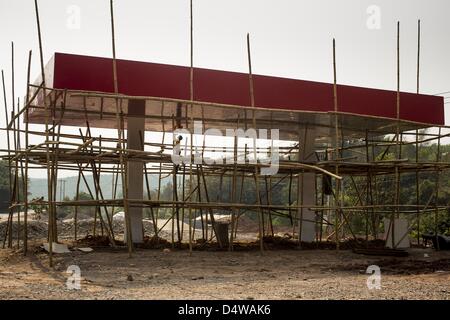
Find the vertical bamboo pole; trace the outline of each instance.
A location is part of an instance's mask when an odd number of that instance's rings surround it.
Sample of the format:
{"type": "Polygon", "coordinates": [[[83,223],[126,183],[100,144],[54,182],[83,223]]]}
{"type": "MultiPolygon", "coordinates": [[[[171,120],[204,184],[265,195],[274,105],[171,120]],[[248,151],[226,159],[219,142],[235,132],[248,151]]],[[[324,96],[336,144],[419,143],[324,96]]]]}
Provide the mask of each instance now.
{"type": "Polygon", "coordinates": [[[322,178],[322,184],[321,199],[320,201],[322,209],[321,208],[320,215],[319,234],[319,241],[317,242],[321,243],[322,242],[323,234],[323,230],[324,212],[325,200],[324,187],[323,183],[329,180],[326,180],[322,178]]]}
{"type": "MultiPolygon", "coordinates": [[[[231,195],[231,201],[232,203],[236,203],[236,197],[237,193],[236,186],[237,173],[238,153],[237,155],[238,149],[238,136],[236,135],[234,136],[233,151],[233,157],[234,163],[232,179],[231,184],[232,182],[231,195]]],[[[229,244],[229,251],[233,251],[234,233],[235,222],[237,211],[235,207],[232,208],[232,209],[230,225],[231,227],[230,239],[229,244]]],[[[239,129],[240,116],[239,112],[238,114],[236,128],[239,129]]]]}
{"type": "MultiPolygon", "coordinates": [[[[201,184],[199,170],[199,166],[197,163],[196,167],[196,171],[197,189],[197,199],[199,203],[202,203],[201,184]]],[[[201,225],[202,229],[202,239],[206,241],[207,237],[205,227],[205,219],[203,215],[203,210],[204,209],[200,208],[201,225]]],[[[206,216],[207,218],[207,213],[206,216]]]]}
{"type": "MultiPolygon", "coordinates": [[[[439,240],[438,235],[438,228],[439,208],[438,209],[439,202],[440,180],[440,171],[439,167],[436,167],[436,180],[435,201],[435,213],[434,218],[435,226],[434,230],[435,234],[436,244],[437,245],[436,250],[440,250],[439,240]]],[[[439,163],[440,161],[440,157],[441,135],[441,127],[439,127],[439,131],[437,149],[436,161],[439,163]]]]}
{"type": "MultiPolygon", "coordinates": [[[[24,255],[28,254],[27,253],[28,247],[28,159],[29,161],[28,155],[28,151],[27,151],[25,155],[25,174],[23,178],[24,188],[24,201],[25,205],[24,210],[24,240],[23,238],[24,246],[24,255]]],[[[25,104],[26,102],[25,125],[25,150],[28,150],[29,142],[29,135],[28,131],[29,127],[29,123],[28,119],[29,113],[29,106],[28,108],[29,100],[29,92],[30,76],[31,68],[32,52],[30,49],[28,58],[27,77],[26,99],[25,104]]]]}
{"type": "MultiPolygon", "coordinates": [[[[181,198],[183,202],[185,202],[187,198],[186,197],[186,166],[184,163],[182,166],[182,174],[181,193],[181,198]]],[[[183,239],[184,229],[184,223],[181,223],[181,233],[180,230],[180,225],[179,221],[177,221],[178,235],[180,244],[183,239]]],[[[185,205],[182,205],[181,210],[181,221],[184,222],[185,218],[185,205]]]]}
{"type": "MultiPolygon", "coordinates": [[[[76,242],[77,240],[78,222],[78,206],[79,205],[75,206],[74,221],[74,238],[76,242]]],[[[81,178],[81,173],[79,170],[76,186],[76,191],[75,200],[78,201],[79,199],[80,184],[81,178]]],[[[78,169],[81,170],[81,169],[82,168],[78,169]]]]}
{"type": "MultiPolygon", "coordinates": [[[[14,42],[11,42],[11,93],[12,93],[11,97],[12,101],[12,106],[14,112],[14,107],[16,103],[15,96],[15,59],[14,42]]],[[[14,120],[12,119],[11,119],[12,121],[14,120]]]]}
{"type": "MultiPolygon", "coordinates": [[[[174,236],[175,228],[175,212],[178,212],[178,205],[176,202],[178,201],[177,180],[176,173],[177,169],[177,165],[173,164],[172,183],[172,199],[173,203],[172,204],[171,227],[171,236],[172,248],[176,247],[175,246],[175,234],[174,236]]],[[[174,116],[172,113],[172,130],[175,131],[176,129],[174,116]]],[[[173,148],[175,148],[176,142],[174,138],[173,143],[173,148]]]]}
{"type": "MultiPolygon", "coordinates": [[[[420,195],[419,170],[417,168],[416,173],[416,208],[417,230],[417,244],[420,245],[420,211],[419,207],[420,195]]],[[[420,24],[420,20],[418,20],[418,39],[417,46],[418,44],[417,51],[417,74],[416,81],[417,89],[416,93],[419,94],[420,86],[420,39],[421,35],[420,24]]],[[[418,131],[416,128],[416,151],[415,149],[416,167],[419,161],[419,148],[418,131]]]]}
{"type": "MultiPolygon", "coordinates": [[[[333,39],[333,99],[334,103],[335,123],[335,157],[339,158],[339,136],[338,119],[339,121],[338,112],[337,87],[336,56],[336,45],[334,37],[333,39]]],[[[341,183],[339,179],[336,179],[336,186],[335,201],[336,205],[335,216],[335,233],[336,249],[339,250],[339,227],[340,219],[339,215],[340,209],[340,198],[339,194],[340,194],[341,183]]],[[[339,166],[336,162],[335,171],[336,175],[340,174],[339,173],[339,166]]]]}
{"type": "Polygon", "coordinates": [[[44,63],[42,43],[42,38],[41,34],[39,12],[37,0],[35,0],[35,10],[37,26],[38,37],[40,58],[41,74],[42,81],[43,99],[45,114],[45,128],[46,150],[47,179],[48,191],[48,218],[49,224],[48,228],[49,256],[49,264],[51,268],[53,265],[53,242],[54,238],[53,231],[53,215],[52,184],[50,164],[50,158],[49,141],[48,112],[46,94],[45,68],[44,63]]]}
{"type": "Polygon", "coordinates": [[[417,67],[416,84],[417,94],[419,94],[420,80],[420,56],[421,32],[421,22],[419,18],[418,23],[418,39],[417,46],[418,44],[417,51],[417,67]]]}
{"type": "MultiPolygon", "coordinates": [[[[215,235],[220,247],[222,247],[222,243],[220,237],[218,236],[216,228],[214,215],[212,210],[210,207],[208,208],[209,212],[210,218],[213,231],[211,235],[211,240],[215,235]]],[[[199,167],[201,176],[202,176],[203,185],[204,185],[205,196],[207,203],[210,203],[209,193],[208,192],[208,188],[202,166],[200,165],[199,167]]]]}
{"type": "Polygon", "coordinates": [[[5,85],[4,72],[3,70],[1,71],[2,77],[2,83],[3,93],[4,103],[6,127],[7,138],[8,158],[8,165],[9,181],[10,195],[11,193],[12,179],[11,172],[10,167],[11,169],[11,158],[10,160],[11,154],[10,140],[9,127],[9,120],[7,102],[6,90],[5,85]]]}
{"type": "MultiPolygon", "coordinates": [[[[299,173],[298,180],[299,188],[299,192],[297,201],[297,205],[301,205],[299,218],[298,225],[299,223],[298,236],[298,240],[299,248],[301,248],[303,232],[303,228],[304,210],[303,206],[304,204],[304,169],[299,173]]],[[[308,129],[307,123],[305,126],[303,138],[303,145],[301,150],[300,148],[301,134],[299,129],[299,137],[298,141],[299,145],[299,155],[298,162],[307,157],[306,152],[307,137],[308,129]],[[300,151],[303,150],[303,157],[300,151]]]]}
{"type": "Polygon", "coordinates": [[[303,219],[304,191],[304,171],[303,169],[299,175],[298,183],[300,184],[300,189],[299,198],[297,202],[297,205],[301,205],[299,218],[298,225],[299,223],[298,234],[298,241],[299,247],[300,249],[302,244],[303,226],[303,219]]]}
{"type": "MultiPolygon", "coordinates": [[[[161,143],[163,146],[160,153],[161,157],[164,151],[165,145],[165,122],[163,118],[164,116],[164,109],[165,105],[164,101],[162,101],[161,106],[161,116],[162,134],[162,138],[161,143]]],[[[162,160],[161,158],[159,165],[158,185],[157,196],[157,200],[159,204],[161,192],[162,167],[162,160]]],[[[159,211],[159,207],[157,208],[156,209],[156,225],[158,226],[159,211]]],[[[159,236],[157,236],[156,240],[158,244],[159,242],[159,236]]]]}
{"type": "MultiPolygon", "coordinates": [[[[417,245],[420,245],[420,210],[419,206],[420,200],[420,187],[419,174],[419,170],[417,167],[415,174],[415,181],[416,201],[416,209],[417,229],[417,245]]],[[[418,166],[419,158],[419,141],[418,136],[419,132],[417,128],[416,130],[416,135],[415,139],[416,141],[415,156],[416,166],[418,166]]]]}
{"type": "MultiPolygon", "coordinates": [[[[59,144],[51,143],[51,150],[52,164],[51,168],[52,180],[52,188],[53,193],[52,197],[53,201],[53,218],[52,225],[53,229],[52,234],[55,242],[58,242],[57,231],[57,210],[56,203],[57,197],[56,197],[58,177],[58,162],[59,148],[59,144]]],[[[49,98],[52,117],[51,138],[52,142],[59,142],[59,132],[58,134],[55,132],[56,128],[55,116],[56,108],[56,98],[53,91],[50,91],[49,98]]],[[[60,127],[58,125],[58,133],[60,127]]]]}
{"type": "MultiPolygon", "coordinates": [[[[101,175],[101,167],[102,162],[100,157],[98,165],[98,171],[97,169],[95,170],[97,183],[98,185],[98,190],[96,190],[96,194],[100,194],[99,193],[101,190],[101,181],[100,183],[101,175]]],[[[99,135],[99,147],[98,151],[100,155],[102,152],[102,137],[103,136],[99,135]]],[[[100,220],[102,220],[102,215],[101,208],[102,207],[98,206],[98,212],[100,220]]],[[[101,230],[101,236],[104,236],[104,227],[103,223],[100,224],[101,230]]],[[[105,209],[106,218],[108,219],[109,216],[107,211],[105,209]]],[[[95,165],[95,163],[93,160],[93,164],[95,165]]]]}
{"type": "MultiPolygon", "coordinates": [[[[369,205],[370,201],[371,184],[370,173],[369,169],[367,170],[366,181],[366,205],[369,205]]],[[[368,209],[364,211],[365,215],[365,233],[366,247],[368,247],[369,239],[369,209],[368,209]]],[[[370,162],[369,153],[368,136],[369,138],[368,131],[366,128],[365,141],[366,161],[368,163],[370,162]]]]}
{"type": "MultiPolygon", "coordinates": [[[[400,116],[400,23],[398,20],[397,25],[397,83],[396,106],[396,116],[397,120],[396,131],[396,139],[397,157],[400,158],[400,130],[399,126],[400,116]]],[[[395,188],[395,209],[392,215],[391,220],[391,233],[392,247],[395,248],[395,219],[399,217],[399,208],[400,186],[400,178],[399,169],[397,164],[395,164],[395,188]]]]}
{"type": "MultiPolygon", "coordinates": [[[[9,187],[9,196],[10,200],[9,205],[13,204],[12,203],[12,197],[13,191],[12,187],[13,185],[11,169],[11,162],[12,164],[11,157],[10,137],[9,130],[9,120],[7,102],[6,92],[5,85],[4,72],[2,69],[2,82],[4,102],[5,113],[6,127],[7,138],[8,156],[8,165],[9,187]]],[[[10,234],[10,224],[12,220],[12,211],[10,208],[10,214],[9,212],[8,218],[7,227],[5,232],[3,246],[1,247],[5,248],[5,246],[8,234],[10,234]]]]}
{"type": "MultiPolygon", "coordinates": [[[[116,116],[118,136],[118,148],[119,156],[122,187],[122,191],[124,211],[125,215],[127,236],[127,242],[129,257],[131,256],[133,249],[131,221],[131,217],[129,215],[128,190],[127,183],[127,165],[124,164],[124,157],[123,153],[124,147],[123,130],[122,132],[123,120],[123,114],[121,109],[119,113],[119,102],[117,96],[115,100],[116,104],[116,116]]],[[[114,89],[116,96],[119,91],[118,87],[117,66],[115,40],[114,8],[113,1],[114,0],[110,0],[111,33],[113,61],[113,73],[114,89]]]]}
{"type": "MultiPolygon", "coordinates": [[[[15,111],[16,102],[15,99],[15,57],[14,42],[11,42],[11,88],[12,106],[13,114],[11,120],[13,123],[13,132],[16,156],[20,150],[20,124],[19,117],[17,117],[17,122],[14,115],[19,114],[19,99],[17,102],[17,111],[15,111]]],[[[16,197],[14,202],[19,203],[21,202],[20,196],[20,192],[19,167],[19,159],[14,160],[15,175],[17,182],[15,185],[16,191],[15,193],[16,197]]],[[[17,205],[17,250],[20,246],[20,215],[21,207],[17,205]]],[[[11,223],[11,233],[12,231],[12,227],[13,223],[11,223]]],[[[22,171],[22,179],[23,177],[23,169],[22,171]]],[[[22,170],[22,164],[21,167],[22,170]]]]}
{"type": "MultiPolygon", "coordinates": [[[[270,228],[271,232],[271,236],[274,237],[274,230],[272,218],[272,209],[269,209],[269,224],[268,228],[270,228]]],[[[272,177],[270,176],[268,180],[269,182],[269,186],[270,190],[268,196],[268,203],[271,207],[272,203],[272,177]]]]}
{"type": "MultiPolygon", "coordinates": [[[[193,134],[192,132],[194,123],[193,120],[193,102],[194,98],[193,69],[193,0],[190,0],[190,98],[191,102],[190,106],[191,118],[190,143],[190,150],[189,173],[189,193],[192,197],[192,191],[193,185],[192,178],[193,144],[193,134]]],[[[189,206],[189,247],[190,255],[192,255],[192,208],[193,207],[189,206]]]]}
{"type": "MultiPolygon", "coordinates": [[[[151,200],[151,192],[150,183],[148,177],[147,163],[145,162],[143,163],[144,171],[145,183],[147,192],[147,196],[148,200],[151,200]]],[[[158,232],[157,221],[156,223],[153,207],[150,207],[151,216],[153,225],[154,233],[155,236],[158,237],[158,232]]],[[[140,132],[141,146],[143,151],[145,149],[145,145],[144,141],[145,139],[145,132],[140,132]]]]}
{"type": "MultiPolygon", "coordinates": [[[[206,213],[205,216],[204,227],[205,225],[205,233],[204,231],[205,236],[204,237],[205,241],[208,241],[208,213],[206,213]]],[[[201,159],[204,159],[204,155],[206,143],[206,136],[202,134],[202,144],[201,159]]],[[[202,123],[204,123],[204,118],[205,120],[204,113],[204,108],[205,107],[201,106],[201,113],[202,123]]],[[[201,170],[203,163],[199,164],[201,165],[197,165],[197,175],[201,173],[201,170]]],[[[200,182],[201,182],[199,178],[198,179],[199,191],[199,195],[201,195],[201,191],[200,186],[201,186],[200,182]]],[[[204,187],[205,195],[205,199],[208,200],[208,197],[206,197],[207,188],[206,184],[204,187]]],[[[203,182],[205,182],[204,178],[203,180],[202,178],[203,182]]],[[[206,128],[206,124],[204,124],[205,126],[206,128]]],[[[213,229],[214,231],[214,226],[213,229]]]]}
{"type": "MultiPolygon", "coordinates": [[[[255,165],[255,170],[254,174],[255,178],[255,184],[256,200],[258,205],[259,221],[259,230],[260,250],[262,254],[264,250],[263,242],[264,244],[263,233],[263,228],[262,221],[263,221],[261,205],[259,187],[259,180],[258,167],[259,166],[255,165]]],[[[253,108],[255,107],[254,88],[252,70],[251,58],[250,37],[248,32],[247,35],[247,52],[248,56],[249,78],[250,93],[251,107],[253,108]]],[[[255,109],[252,109],[253,127],[256,131],[256,115],[255,109]]],[[[253,142],[255,162],[257,163],[256,139],[254,137],[253,142]]]]}

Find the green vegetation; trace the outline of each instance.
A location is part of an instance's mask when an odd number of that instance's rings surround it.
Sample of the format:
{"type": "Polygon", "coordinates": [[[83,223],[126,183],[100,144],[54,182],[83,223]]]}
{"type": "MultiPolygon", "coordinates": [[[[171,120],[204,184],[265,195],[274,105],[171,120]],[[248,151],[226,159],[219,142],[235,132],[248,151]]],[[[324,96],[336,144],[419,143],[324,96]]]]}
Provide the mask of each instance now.
{"type": "MultiPolygon", "coordinates": [[[[450,235],[450,210],[440,210],[437,214],[433,208],[436,203],[440,206],[448,206],[450,201],[450,171],[446,170],[439,173],[439,193],[436,199],[436,187],[437,175],[435,171],[423,171],[418,174],[419,182],[419,205],[428,205],[429,210],[421,214],[420,227],[420,233],[434,233],[436,224],[438,233],[450,235]]],[[[395,176],[391,175],[372,175],[370,187],[365,176],[344,177],[343,186],[345,191],[344,206],[354,206],[371,200],[366,198],[366,187],[372,188],[373,203],[391,205],[395,204],[395,176]]],[[[271,179],[272,188],[271,203],[277,205],[289,205],[289,189],[291,189],[291,203],[296,204],[297,184],[297,178],[291,180],[288,176],[283,179],[276,177],[268,178],[260,177],[260,203],[267,203],[266,189],[269,185],[271,179]]],[[[350,230],[357,235],[364,235],[366,231],[370,234],[377,234],[383,231],[382,219],[391,215],[387,207],[384,212],[380,211],[376,214],[370,209],[365,212],[346,212],[350,227],[346,226],[346,233],[350,235],[350,230]]],[[[233,201],[232,188],[232,177],[206,176],[208,195],[211,202],[231,203],[233,201]]],[[[400,203],[416,205],[416,172],[401,173],[400,186],[400,203]]],[[[255,192],[255,182],[253,178],[247,176],[242,183],[241,177],[237,177],[236,184],[235,202],[250,204],[256,203],[255,192]]],[[[6,161],[0,161],[0,205],[3,212],[7,210],[9,202],[9,175],[6,161]]],[[[424,144],[419,149],[418,153],[419,161],[426,162],[435,162],[437,158],[437,144],[424,144]]],[[[370,155],[377,160],[397,159],[395,146],[386,151],[385,147],[374,147],[370,155]]],[[[168,201],[173,200],[173,189],[170,176],[162,181],[160,199],[168,201]]],[[[291,220],[287,211],[271,212],[273,225],[291,225],[291,220]]],[[[401,158],[414,160],[416,156],[415,144],[402,146],[401,158]]],[[[440,162],[450,162],[450,145],[440,145],[440,162]]],[[[95,207],[80,206],[78,210],[78,216],[94,216],[95,207]]],[[[58,218],[65,218],[75,211],[73,207],[60,207],[57,213],[58,218]]],[[[182,175],[180,170],[178,177],[178,200],[181,201],[183,192],[182,175]]],[[[160,218],[170,218],[172,208],[162,208],[158,210],[160,218]]],[[[414,209],[407,209],[411,212],[400,212],[400,216],[407,217],[413,222],[417,214],[414,209]]],[[[93,198],[84,190],[79,193],[79,200],[89,200],[93,198]]],[[[251,219],[256,220],[258,216],[255,211],[248,211],[244,214],[251,219]]],[[[104,174],[105,189],[110,188],[111,184],[111,178],[104,174]]],[[[149,185],[154,189],[157,185],[157,177],[153,175],[149,185]]],[[[189,192],[189,181],[186,175],[185,184],[185,197],[189,192]]],[[[206,194],[203,186],[200,195],[202,201],[206,201],[206,194]]],[[[157,199],[157,190],[152,190],[150,196],[153,200],[157,199]]],[[[355,152],[346,151],[343,156],[348,157],[355,156],[355,152]]],[[[143,213],[148,219],[151,215],[150,209],[146,208],[143,213]]],[[[415,224],[411,234],[415,237],[418,231],[415,224]]],[[[199,201],[197,192],[195,192],[191,201],[199,201]]],[[[219,214],[230,214],[225,210],[214,210],[219,214]]],[[[64,200],[75,199],[75,196],[67,195],[64,200]]],[[[34,210],[39,211],[41,206],[31,206],[34,210]]],[[[359,161],[365,161],[365,155],[360,157],[359,161]]],[[[317,198],[320,203],[321,196],[320,190],[317,198]]],[[[321,186],[321,178],[318,176],[318,185],[321,186]]],[[[362,155],[366,149],[361,144],[362,155]]],[[[119,185],[117,197],[121,198],[119,185]]],[[[124,208],[115,208],[116,213],[124,208]]],[[[267,211],[264,218],[268,217],[267,211]]],[[[21,187],[21,178],[19,183],[21,187]]]]}

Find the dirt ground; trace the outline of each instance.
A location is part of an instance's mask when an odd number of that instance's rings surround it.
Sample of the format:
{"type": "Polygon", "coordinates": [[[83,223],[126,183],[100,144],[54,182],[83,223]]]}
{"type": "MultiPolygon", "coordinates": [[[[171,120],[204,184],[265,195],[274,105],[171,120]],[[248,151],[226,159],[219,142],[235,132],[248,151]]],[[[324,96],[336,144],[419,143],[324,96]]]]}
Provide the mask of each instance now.
{"type": "Polygon", "coordinates": [[[411,249],[408,257],[397,258],[358,255],[348,250],[337,252],[333,250],[280,250],[266,251],[263,256],[257,251],[224,252],[218,251],[193,251],[192,256],[185,250],[139,249],[129,258],[126,249],[97,249],[90,253],[77,252],[55,255],[55,268],[49,268],[48,257],[44,251],[34,248],[26,257],[10,249],[0,249],[0,299],[421,299],[450,299],[450,252],[436,252],[431,249],[411,249]],[[381,289],[368,290],[366,267],[373,264],[381,266],[381,289]],[[69,275],[66,271],[69,265],[78,265],[81,270],[81,290],[67,290],[66,282],[69,275]]]}

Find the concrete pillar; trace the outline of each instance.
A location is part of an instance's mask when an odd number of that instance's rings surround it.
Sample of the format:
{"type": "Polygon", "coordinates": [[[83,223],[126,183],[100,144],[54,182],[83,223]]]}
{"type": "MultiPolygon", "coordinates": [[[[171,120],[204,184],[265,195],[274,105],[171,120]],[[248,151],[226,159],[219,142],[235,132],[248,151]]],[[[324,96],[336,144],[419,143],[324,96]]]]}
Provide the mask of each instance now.
{"type": "MultiPolygon", "coordinates": [[[[305,208],[298,208],[298,218],[303,217],[303,221],[299,222],[301,225],[301,241],[308,242],[314,242],[316,235],[316,217],[315,212],[305,208]]],[[[303,183],[303,188],[299,188],[298,194],[299,204],[300,204],[303,198],[303,205],[315,206],[315,173],[303,173],[303,178],[300,173],[298,180],[300,187],[303,183]]],[[[300,141],[300,161],[315,161],[315,143],[316,133],[314,129],[308,128],[300,141]]]]}
{"type": "MultiPolygon", "coordinates": [[[[143,145],[145,129],[145,100],[129,100],[128,105],[127,130],[127,149],[143,150],[143,145]]],[[[127,183],[129,199],[143,199],[143,163],[138,161],[128,161],[127,165],[128,171],[127,183]]],[[[130,207],[129,212],[131,223],[132,243],[143,243],[143,207],[130,207]]],[[[127,240],[127,233],[125,229],[125,243],[127,240]]]]}

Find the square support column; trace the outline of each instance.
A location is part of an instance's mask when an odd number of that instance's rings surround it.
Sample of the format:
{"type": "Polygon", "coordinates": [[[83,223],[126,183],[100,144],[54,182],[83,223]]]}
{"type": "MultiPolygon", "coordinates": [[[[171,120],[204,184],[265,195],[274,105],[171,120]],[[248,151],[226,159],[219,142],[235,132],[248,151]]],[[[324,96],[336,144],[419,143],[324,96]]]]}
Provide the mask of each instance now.
{"type": "MultiPolygon", "coordinates": [[[[127,148],[135,150],[144,150],[143,141],[144,143],[145,123],[145,100],[129,100],[128,105],[127,128],[127,148]]],[[[127,161],[127,165],[128,175],[127,177],[128,199],[143,199],[143,162],[137,161],[127,161]]],[[[143,243],[143,207],[131,207],[130,205],[129,210],[131,225],[132,243],[143,243]]],[[[125,228],[125,243],[127,240],[127,233],[125,228]]]]}
{"type": "MultiPolygon", "coordinates": [[[[298,185],[301,186],[298,191],[298,204],[315,206],[315,196],[316,192],[315,177],[315,173],[304,173],[299,175],[298,180],[298,185]]],[[[316,216],[315,212],[306,208],[298,208],[298,217],[303,220],[298,222],[302,227],[300,231],[301,237],[301,241],[308,242],[313,242],[316,237],[316,216]]],[[[300,146],[300,157],[299,161],[311,160],[314,159],[316,131],[312,128],[308,128],[305,132],[303,139],[299,140],[300,146]]]]}

